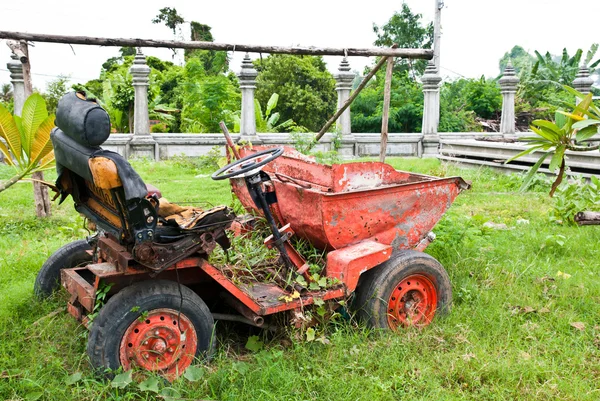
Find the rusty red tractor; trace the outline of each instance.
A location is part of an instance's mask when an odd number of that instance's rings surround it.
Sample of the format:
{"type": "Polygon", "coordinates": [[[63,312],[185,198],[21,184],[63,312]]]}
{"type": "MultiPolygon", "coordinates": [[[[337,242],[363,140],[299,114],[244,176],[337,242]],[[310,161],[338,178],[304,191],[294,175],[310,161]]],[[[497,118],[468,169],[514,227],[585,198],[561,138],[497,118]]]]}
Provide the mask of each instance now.
{"type": "Polygon", "coordinates": [[[449,278],[439,261],[422,252],[434,237],[431,231],[459,193],[470,186],[461,177],[439,178],[396,170],[387,164],[375,162],[322,165],[288,147],[232,146],[230,139],[227,152],[232,162],[212,175],[215,180],[229,179],[232,190],[250,215],[236,216],[228,206],[205,210],[168,203],[155,188],[147,187],[128,162],[118,154],[99,148],[108,135],[106,112],[82,93],[71,93],[61,100],[52,137],[59,175],[56,183],[63,199],[72,196],[76,210],[85,216],[95,228],[95,235],[60,247],[44,264],[35,281],[36,295],[44,297],[62,285],[70,295],[67,311],[90,329],[87,351],[93,366],[99,370],[137,367],[156,372],[173,380],[195,360],[213,352],[214,319],[237,320],[260,327],[268,316],[310,307],[317,299],[332,302],[348,298],[358,318],[370,326],[395,330],[404,326],[429,324],[435,316],[449,310],[452,294],[449,278]],[[292,244],[294,238],[301,238],[325,254],[326,263],[321,274],[335,284],[313,290],[296,282],[285,285],[275,281],[237,282],[226,274],[227,267],[209,264],[209,256],[218,245],[227,250],[232,236],[251,230],[257,219],[265,219],[271,235],[264,239],[265,246],[279,251],[278,266],[292,277],[302,276],[307,284],[314,279],[303,256],[292,244]],[[106,294],[105,302],[98,302],[98,293],[106,294]],[[222,313],[226,304],[229,313],[222,313]]]}

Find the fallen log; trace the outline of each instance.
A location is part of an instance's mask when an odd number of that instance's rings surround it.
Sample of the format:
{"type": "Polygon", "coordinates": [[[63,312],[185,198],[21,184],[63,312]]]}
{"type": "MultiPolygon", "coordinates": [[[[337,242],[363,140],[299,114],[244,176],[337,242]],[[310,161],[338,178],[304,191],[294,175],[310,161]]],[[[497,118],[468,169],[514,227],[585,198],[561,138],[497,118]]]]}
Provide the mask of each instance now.
{"type": "Polygon", "coordinates": [[[600,212],[583,211],[577,213],[574,218],[575,222],[579,225],[600,225],[600,212]]]}

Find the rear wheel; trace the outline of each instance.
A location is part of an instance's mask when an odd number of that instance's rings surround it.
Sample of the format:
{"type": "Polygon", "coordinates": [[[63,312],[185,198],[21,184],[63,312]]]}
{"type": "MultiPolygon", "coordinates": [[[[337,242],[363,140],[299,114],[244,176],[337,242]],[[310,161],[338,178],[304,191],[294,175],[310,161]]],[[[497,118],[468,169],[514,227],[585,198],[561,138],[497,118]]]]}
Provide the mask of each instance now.
{"type": "Polygon", "coordinates": [[[34,292],[37,297],[41,299],[46,298],[55,291],[60,288],[60,271],[63,269],[73,268],[82,265],[86,265],[92,262],[93,256],[88,252],[92,249],[86,240],[78,240],[62,246],[48,258],[38,273],[36,279],[34,286],[34,292]]]}
{"type": "Polygon", "coordinates": [[[423,253],[411,250],[400,252],[389,260],[367,272],[362,276],[355,294],[354,306],[357,311],[358,317],[372,327],[396,330],[401,327],[416,326],[426,326],[431,322],[436,314],[443,314],[449,312],[452,296],[451,284],[448,276],[442,265],[432,257],[423,253]]]}
{"type": "Polygon", "coordinates": [[[198,295],[184,285],[180,287],[183,298],[181,298],[177,283],[165,280],[152,280],[134,284],[124,289],[111,298],[101,309],[92,325],[88,341],[87,352],[93,366],[100,371],[106,369],[115,370],[121,367],[126,370],[137,367],[160,374],[170,380],[175,380],[197,357],[210,357],[213,349],[213,332],[214,320],[207,306],[198,295]]]}

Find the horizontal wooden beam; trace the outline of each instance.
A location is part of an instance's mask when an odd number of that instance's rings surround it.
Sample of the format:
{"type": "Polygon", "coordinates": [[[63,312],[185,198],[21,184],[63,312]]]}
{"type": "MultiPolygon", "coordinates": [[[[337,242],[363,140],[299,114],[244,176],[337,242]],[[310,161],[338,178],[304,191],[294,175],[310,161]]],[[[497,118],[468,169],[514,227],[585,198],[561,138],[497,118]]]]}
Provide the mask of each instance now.
{"type": "Polygon", "coordinates": [[[426,49],[393,48],[342,48],[294,46],[290,47],[258,45],[235,44],[197,41],[184,41],[164,40],[125,38],[106,38],[82,36],[55,35],[6,31],[0,31],[0,39],[24,40],[34,42],[62,43],[67,44],[91,45],[125,47],[139,47],[196,49],[226,51],[238,51],[260,53],[306,55],[353,56],[388,56],[413,59],[432,59],[434,51],[426,49]]]}

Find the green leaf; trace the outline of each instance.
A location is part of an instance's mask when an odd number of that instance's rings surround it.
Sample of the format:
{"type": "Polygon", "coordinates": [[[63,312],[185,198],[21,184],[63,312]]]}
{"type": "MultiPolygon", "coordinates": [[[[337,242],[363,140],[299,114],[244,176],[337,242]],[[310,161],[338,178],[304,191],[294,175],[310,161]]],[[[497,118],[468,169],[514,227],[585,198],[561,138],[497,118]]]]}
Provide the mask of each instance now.
{"type": "Polygon", "coordinates": [[[0,105],[0,137],[5,140],[14,158],[20,163],[22,154],[22,148],[21,135],[14,118],[8,110],[4,106],[0,105]]]}
{"type": "Polygon", "coordinates": [[[320,287],[325,288],[327,285],[327,277],[321,277],[318,281],[318,283],[320,287]]]}
{"type": "Polygon", "coordinates": [[[598,133],[599,127],[600,126],[589,126],[587,127],[582,129],[577,132],[576,139],[579,143],[586,140],[592,137],[598,133]]]}
{"type": "Polygon", "coordinates": [[[557,125],[552,122],[545,120],[535,120],[531,123],[536,126],[546,128],[558,138],[562,135],[561,129],[557,125]]]}
{"type": "Polygon", "coordinates": [[[559,128],[563,129],[566,123],[567,123],[567,119],[565,115],[564,117],[564,114],[556,112],[555,114],[555,118],[556,124],[559,128]]]}
{"type": "Polygon", "coordinates": [[[253,352],[257,352],[261,350],[264,346],[264,344],[260,339],[258,336],[250,336],[247,341],[245,348],[253,352]]]}
{"type": "Polygon", "coordinates": [[[114,379],[111,381],[111,387],[115,388],[119,388],[122,389],[128,386],[132,381],[132,371],[130,370],[117,375],[116,375],[114,379]]]}
{"type": "Polygon", "coordinates": [[[558,137],[554,134],[549,131],[550,130],[538,128],[532,125],[530,128],[533,132],[537,134],[541,137],[553,143],[557,143],[558,141],[558,137]]]}
{"type": "Polygon", "coordinates": [[[314,299],[313,303],[317,306],[323,306],[325,302],[324,301],[323,299],[319,298],[314,298],[314,299]]]}
{"type": "Polygon", "coordinates": [[[307,286],[307,284],[306,279],[302,276],[298,275],[295,281],[299,284],[305,287],[307,286]]]}
{"type": "Polygon", "coordinates": [[[540,158],[537,163],[533,166],[532,167],[525,178],[523,183],[520,189],[521,192],[525,191],[529,186],[535,174],[538,170],[547,157],[553,152],[549,151],[540,157],[540,158]]]}
{"type": "Polygon", "coordinates": [[[160,391],[159,395],[166,401],[174,401],[180,399],[181,399],[181,395],[176,389],[169,387],[165,387],[160,391]]]}
{"type": "Polygon", "coordinates": [[[83,375],[79,372],[77,372],[73,374],[69,376],[68,376],[65,382],[68,385],[72,385],[76,383],[81,380],[82,376],[83,375]]]}
{"type": "Polygon", "coordinates": [[[306,340],[307,342],[311,342],[315,340],[315,336],[316,334],[314,328],[311,327],[306,330],[306,340]]]}
{"type": "Polygon", "coordinates": [[[538,150],[543,147],[543,145],[539,145],[537,146],[533,146],[521,152],[507,160],[504,164],[506,164],[519,158],[523,156],[538,150]]]}
{"type": "Polygon", "coordinates": [[[42,391],[34,391],[30,392],[25,395],[25,399],[28,401],[35,401],[39,399],[43,396],[44,392],[42,391]]]}
{"type": "Polygon", "coordinates": [[[193,366],[189,366],[185,371],[183,375],[188,381],[192,382],[196,382],[202,378],[204,374],[204,369],[200,367],[193,366]]]}
{"type": "Polygon", "coordinates": [[[564,157],[564,155],[566,147],[565,145],[561,145],[556,148],[556,149],[552,158],[549,166],[549,170],[552,172],[556,171],[560,166],[564,157]]]}
{"type": "Polygon", "coordinates": [[[308,289],[312,291],[316,291],[320,290],[320,287],[318,283],[313,281],[311,281],[309,285],[308,289]]]}
{"type": "Polygon", "coordinates": [[[585,120],[579,121],[574,124],[573,124],[572,128],[575,129],[582,129],[592,125],[600,125],[600,121],[599,120],[591,119],[587,119],[585,120]]]}
{"type": "Polygon", "coordinates": [[[146,391],[156,393],[160,392],[159,391],[158,386],[159,380],[155,377],[150,377],[138,384],[138,388],[142,391],[146,391]]]}
{"type": "Polygon", "coordinates": [[[277,93],[273,93],[269,99],[267,103],[267,107],[265,112],[265,116],[269,116],[274,108],[276,107],[278,102],[279,96],[277,93]]]}
{"type": "Polygon", "coordinates": [[[48,117],[48,115],[45,102],[43,98],[40,94],[34,93],[25,101],[21,115],[23,128],[23,139],[22,143],[23,149],[26,155],[30,155],[32,142],[39,127],[48,117]]]}
{"type": "Polygon", "coordinates": [[[53,150],[53,146],[50,137],[51,131],[54,127],[54,115],[51,115],[40,125],[33,139],[31,146],[30,157],[29,161],[31,165],[36,165],[39,161],[53,150]]]}

